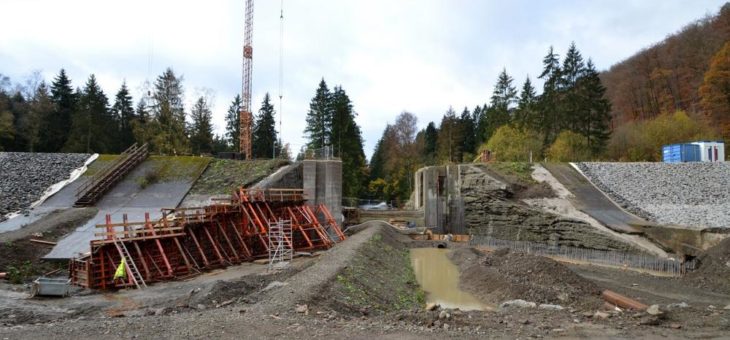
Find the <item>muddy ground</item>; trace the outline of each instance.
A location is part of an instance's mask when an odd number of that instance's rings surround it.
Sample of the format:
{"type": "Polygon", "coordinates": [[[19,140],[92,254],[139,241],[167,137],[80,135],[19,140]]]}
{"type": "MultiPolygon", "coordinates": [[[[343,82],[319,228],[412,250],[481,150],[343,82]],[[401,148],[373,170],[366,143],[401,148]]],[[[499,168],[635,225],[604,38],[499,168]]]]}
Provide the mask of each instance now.
{"type": "Polygon", "coordinates": [[[0,234],[0,272],[7,272],[11,282],[16,283],[26,282],[35,277],[54,272],[59,272],[62,276],[66,268],[66,262],[54,262],[41,259],[52,249],[53,244],[47,244],[31,241],[32,239],[50,242],[55,242],[87,221],[97,213],[97,208],[70,208],[55,211],[47,216],[20,229],[0,234]]]}
{"type": "Polygon", "coordinates": [[[424,310],[423,293],[415,282],[407,259],[408,247],[427,244],[413,242],[380,223],[370,222],[371,226],[318,256],[296,258],[286,270],[267,274],[266,266],[249,263],[205,274],[192,279],[153,285],[147,289],[115,292],[79,292],[69,299],[28,299],[21,285],[0,285],[0,339],[29,338],[119,339],[142,338],[282,338],[295,339],[314,337],[329,339],[377,337],[399,339],[433,338],[534,337],[660,337],[677,338],[722,337],[730,332],[730,310],[723,309],[730,301],[730,295],[695,288],[691,279],[660,278],[639,273],[589,266],[565,266],[550,260],[505,252],[491,255],[481,255],[467,249],[457,250],[453,261],[461,267],[489,265],[503,278],[491,278],[477,287],[490,302],[519,297],[563,304],[563,310],[546,310],[535,308],[499,308],[494,311],[424,310]],[[629,311],[602,311],[595,304],[596,289],[611,289],[649,304],[658,303],[663,313],[659,316],[629,311]],[[558,286],[555,290],[545,286],[535,291],[535,284],[558,286]],[[566,291],[571,292],[564,302],[557,296],[566,291]],[[479,257],[478,261],[465,261],[470,256],[479,257]]]}

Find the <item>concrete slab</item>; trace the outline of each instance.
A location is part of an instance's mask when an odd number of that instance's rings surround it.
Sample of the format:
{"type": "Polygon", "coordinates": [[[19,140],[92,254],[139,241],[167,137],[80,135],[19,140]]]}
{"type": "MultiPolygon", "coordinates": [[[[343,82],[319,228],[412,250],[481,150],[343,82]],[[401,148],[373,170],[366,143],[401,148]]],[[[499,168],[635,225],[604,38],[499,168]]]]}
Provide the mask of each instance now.
{"type": "Polygon", "coordinates": [[[67,236],[59,241],[49,254],[43,258],[48,259],[67,259],[89,251],[89,242],[95,238],[94,233],[99,231],[95,225],[104,223],[106,214],[111,214],[113,221],[121,221],[123,214],[127,214],[129,221],[143,221],[145,212],[150,212],[150,219],[157,219],[161,217],[160,209],[177,207],[193,185],[194,179],[168,181],[152,184],[142,189],[137,180],[153,167],[150,161],[145,161],[127,176],[99,201],[95,206],[100,209],[96,216],[67,236]]]}
{"type": "Polygon", "coordinates": [[[637,224],[648,223],[642,219],[623,210],[615,204],[601,191],[592,184],[581,174],[574,169],[568,164],[544,164],[543,166],[561,183],[575,196],[573,204],[579,209],[602,223],[612,230],[623,233],[640,233],[640,230],[632,226],[637,224]]]}

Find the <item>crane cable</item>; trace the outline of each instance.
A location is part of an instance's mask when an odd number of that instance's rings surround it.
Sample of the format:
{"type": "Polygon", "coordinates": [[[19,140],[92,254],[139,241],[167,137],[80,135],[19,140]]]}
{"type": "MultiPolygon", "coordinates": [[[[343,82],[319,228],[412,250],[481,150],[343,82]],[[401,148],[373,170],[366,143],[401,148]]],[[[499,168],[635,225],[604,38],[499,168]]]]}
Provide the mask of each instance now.
{"type": "MultiPolygon", "coordinates": [[[[279,126],[279,144],[282,144],[282,137],[283,133],[282,126],[283,106],[282,102],[283,96],[283,26],[283,0],[281,0],[280,15],[280,22],[279,61],[279,126]]],[[[283,151],[283,145],[279,145],[281,149],[280,152],[283,151]]]]}

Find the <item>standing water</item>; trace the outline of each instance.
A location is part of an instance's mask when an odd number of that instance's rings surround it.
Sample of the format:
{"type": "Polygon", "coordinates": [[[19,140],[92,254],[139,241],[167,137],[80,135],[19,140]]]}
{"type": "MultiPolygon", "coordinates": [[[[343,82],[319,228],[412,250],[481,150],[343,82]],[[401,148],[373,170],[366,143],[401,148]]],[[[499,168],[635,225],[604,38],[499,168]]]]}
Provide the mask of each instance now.
{"type": "Polygon", "coordinates": [[[421,287],[427,294],[427,302],[437,304],[445,308],[458,308],[461,310],[487,310],[491,308],[480,301],[470,293],[462,291],[458,286],[459,280],[459,271],[455,264],[452,263],[447,256],[449,250],[436,248],[416,248],[410,250],[411,263],[415,273],[416,278],[421,287]]]}

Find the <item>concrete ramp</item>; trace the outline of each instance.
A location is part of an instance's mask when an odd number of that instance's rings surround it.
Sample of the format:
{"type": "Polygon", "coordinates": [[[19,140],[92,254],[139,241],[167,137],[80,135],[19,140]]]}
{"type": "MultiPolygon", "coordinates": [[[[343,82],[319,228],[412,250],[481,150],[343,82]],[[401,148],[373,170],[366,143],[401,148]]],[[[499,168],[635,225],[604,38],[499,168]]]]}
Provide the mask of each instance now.
{"type": "Polygon", "coordinates": [[[44,259],[68,259],[89,251],[89,242],[95,238],[94,233],[101,232],[95,225],[105,223],[105,216],[109,213],[114,221],[122,221],[122,214],[127,214],[129,221],[143,221],[145,213],[149,213],[151,219],[157,219],[161,217],[160,209],[177,207],[207,164],[207,159],[198,158],[197,163],[191,166],[189,160],[180,161],[178,157],[153,158],[142,163],[105,195],[96,205],[99,210],[96,216],[67,236],[60,241],[44,259]],[[146,174],[151,171],[163,172],[176,175],[162,175],[160,182],[142,185],[146,174]]]}
{"type": "Polygon", "coordinates": [[[575,196],[573,203],[576,208],[584,212],[613,230],[622,233],[637,234],[642,232],[632,225],[638,225],[647,224],[648,222],[638,217],[627,212],[619,207],[582,175],[567,163],[550,163],[542,165],[575,196]]]}

